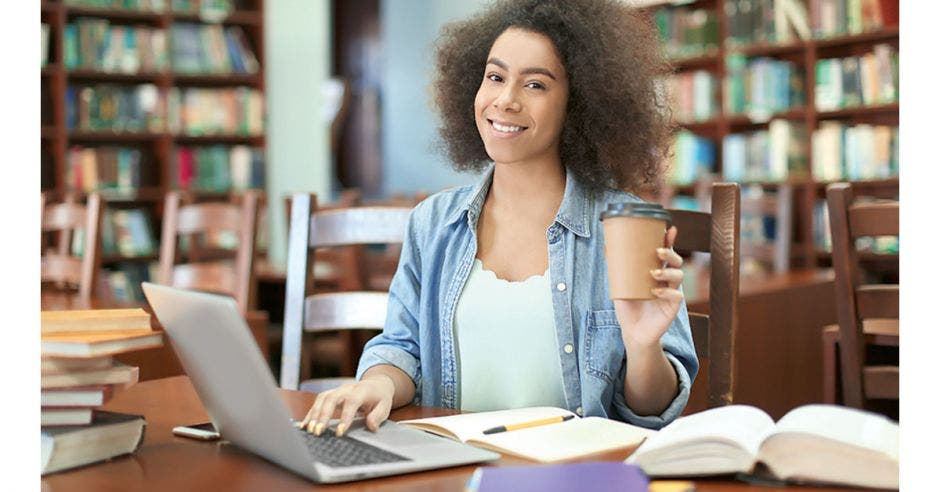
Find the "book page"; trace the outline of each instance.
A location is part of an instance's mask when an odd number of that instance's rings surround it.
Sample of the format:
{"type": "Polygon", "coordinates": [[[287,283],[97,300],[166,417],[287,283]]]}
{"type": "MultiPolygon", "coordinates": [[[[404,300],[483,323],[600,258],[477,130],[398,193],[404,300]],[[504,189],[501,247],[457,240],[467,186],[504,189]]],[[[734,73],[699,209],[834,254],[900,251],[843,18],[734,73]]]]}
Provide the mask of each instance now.
{"type": "Polygon", "coordinates": [[[679,418],[662,429],[654,436],[646,440],[634,454],[636,456],[644,453],[695,442],[704,442],[716,440],[732,441],[754,456],[756,456],[761,442],[774,430],[774,422],[766,413],[756,407],[744,405],[731,405],[703,411],[679,418]]]}
{"type": "Polygon", "coordinates": [[[553,462],[637,445],[648,437],[654,435],[656,431],[600,417],[588,417],[564,422],[482,436],[468,440],[469,444],[480,445],[499,451],[542,462],[553,462]]]}
{"type": "Polygon", "coordinates": [[[482,436],[484,430],[504,425],[528,422],[551,417],[575,415],[571,412],[560,408],[548,407],[531,407],[524,408],[487,412],[470,413],[440,417],[399,421],[400,425],[406,425],[464,442],[472,438],[482,436]]]}
{"type": "Polygon", "coordinates": [[[874,451],[883,452],[895,460],[898,460],[899,438],[899,427],[897,423],[883,416],[851,408],[832,405],[814,404],[799,407],[784,415],[777,424],[775,433],[794,432],[812,434],[874,451]]]}

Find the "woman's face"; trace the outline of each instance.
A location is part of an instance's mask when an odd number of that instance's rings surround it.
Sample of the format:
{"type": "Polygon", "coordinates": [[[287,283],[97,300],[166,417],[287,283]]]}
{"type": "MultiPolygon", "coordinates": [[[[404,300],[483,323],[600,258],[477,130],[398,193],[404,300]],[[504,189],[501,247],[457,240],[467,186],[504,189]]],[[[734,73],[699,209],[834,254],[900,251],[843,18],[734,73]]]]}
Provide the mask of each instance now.
{"type": "Polygon", "coordinates": [[[497,38],[489,53],[482,82],[476,95],[474,109],[476,124],[488,154],[494,162],[509,163],[545,158],[558,159],[559,141],[564,120],[568,95],[568,79],[562,63],[550,38],[542,34],[510,27],[497,38]]]}

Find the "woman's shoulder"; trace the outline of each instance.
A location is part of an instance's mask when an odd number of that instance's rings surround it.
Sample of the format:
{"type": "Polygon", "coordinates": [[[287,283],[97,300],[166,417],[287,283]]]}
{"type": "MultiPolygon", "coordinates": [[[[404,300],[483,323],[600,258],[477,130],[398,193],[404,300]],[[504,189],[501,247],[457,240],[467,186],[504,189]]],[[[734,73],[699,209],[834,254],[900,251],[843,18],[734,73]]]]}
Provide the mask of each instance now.
{"type": "Polygon", "coordinates": [[[595,202],[601,209],[606,208],[606,205],[612,203],[646,202],[643,199],[631,192],[609,188],[604,188],[595,193],[595,202]]]}
{"type": "Polygon", "coordinates": [[[475,187],[474,185],[464,185],[443,190],[433,194],[420,202],[413,211],[413,220],[423,225],[442,224],[466,209],[475,187]]]}

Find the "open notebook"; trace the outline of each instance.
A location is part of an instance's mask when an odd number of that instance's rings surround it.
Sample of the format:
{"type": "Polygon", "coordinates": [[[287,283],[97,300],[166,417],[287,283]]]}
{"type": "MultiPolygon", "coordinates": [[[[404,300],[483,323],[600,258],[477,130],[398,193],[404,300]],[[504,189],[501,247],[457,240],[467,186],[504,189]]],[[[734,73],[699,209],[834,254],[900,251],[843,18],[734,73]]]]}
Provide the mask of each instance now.
{"type": "Polygon", "coordinates": [[[517,409],[475,413],[402,421],[398,424],[409,426],[472,445],[541,462],[555,462],[638,445],[647,437],[654,435],[655,431],[600,417],[579,418],[571,412],[563,409],[550,407],[531,407],[517,409]],[[557,416],[571,416],[571,420],[523,429],[484,435],[483,431],[495,427],[534,421],[557,416]]]}

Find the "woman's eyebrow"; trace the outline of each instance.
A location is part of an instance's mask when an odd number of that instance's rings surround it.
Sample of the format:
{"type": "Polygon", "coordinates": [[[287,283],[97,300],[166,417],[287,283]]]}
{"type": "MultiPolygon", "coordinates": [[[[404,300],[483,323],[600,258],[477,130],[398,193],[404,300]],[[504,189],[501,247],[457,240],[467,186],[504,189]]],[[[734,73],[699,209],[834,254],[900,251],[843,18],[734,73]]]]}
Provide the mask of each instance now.
{"type": "MultiPolygon", "coordinates": [[[[540,67],[529,67],[521,70],[520,74],[539,74],[544,75],[556,81],[556,78],[550,70],[540,67]]],[[[492,57],[487,60],[487,64],[492,64],[497,66],[509,72],[508,64],[498,58],[492,57]]]]}

